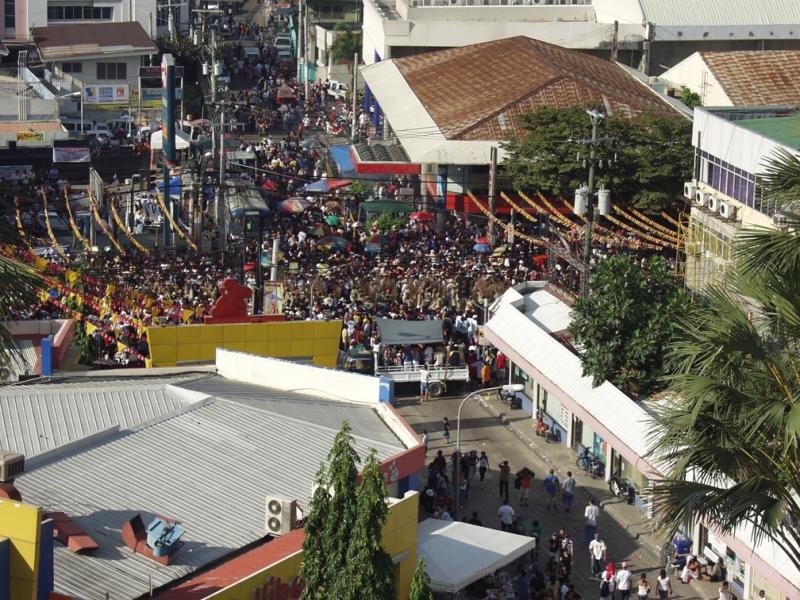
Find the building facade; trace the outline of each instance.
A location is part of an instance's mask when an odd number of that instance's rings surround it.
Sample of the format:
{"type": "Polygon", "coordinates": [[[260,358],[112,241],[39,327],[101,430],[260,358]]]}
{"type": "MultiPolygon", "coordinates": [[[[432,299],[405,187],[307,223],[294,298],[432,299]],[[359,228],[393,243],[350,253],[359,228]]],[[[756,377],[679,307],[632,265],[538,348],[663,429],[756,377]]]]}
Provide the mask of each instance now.
{"type": "Polygon", "coordinates": [[[782,220],[776,206],[764,198],[760,181],[769,160],[782,151],[797,153],[800,148],[800,136],[793,125],[795,108],[791,106],[766,107],[696,108],[693,129],[693,143],[695,151],[694,180],[685,184],[685,195],[692,203],[685,245],[685,281],[688,288],[699,291],[710,285],[721,283],[732,263],[734,242],[741,231],[758,227],[780,227],[782,220]]]}

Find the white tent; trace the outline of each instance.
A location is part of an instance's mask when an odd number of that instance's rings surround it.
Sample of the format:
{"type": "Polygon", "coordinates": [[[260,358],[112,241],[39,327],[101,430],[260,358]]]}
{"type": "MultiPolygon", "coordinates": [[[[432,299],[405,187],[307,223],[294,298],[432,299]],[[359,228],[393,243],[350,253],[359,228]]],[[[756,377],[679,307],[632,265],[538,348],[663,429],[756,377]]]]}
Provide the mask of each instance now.
{"type": "MultiPolygon", "coordinates": [[[[176,135],[176,149],[179,150],[188,149],[190,145],[190,141],[187,135],[183,132],[176,129],[175,133],[176,135]]],[[[163,146],[162,140],[163,136],[163,130],[159,130],[150,135],[150,145],[152,150],[160,150],[163,146]]]]}
{"type": "Polygon", "coordinates": [[[519,558],[535,548],[535,538],[514,534],[461,522],[446,521],[430,518],[419,524],[417,552],[426,558],[426,571],[430,578],[433,591],[453,594],[519,558]]]}

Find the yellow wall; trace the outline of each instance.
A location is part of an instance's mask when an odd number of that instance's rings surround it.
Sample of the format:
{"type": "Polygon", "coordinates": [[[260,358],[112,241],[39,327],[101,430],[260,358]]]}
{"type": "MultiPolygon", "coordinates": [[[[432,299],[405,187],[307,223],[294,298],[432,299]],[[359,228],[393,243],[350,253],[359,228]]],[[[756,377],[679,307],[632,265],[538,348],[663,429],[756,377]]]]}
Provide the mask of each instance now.
{"type": "MultiPolygon", "coordinates": [[[[390,506],[389,515],[382,534],[382,546],[393,557],[406,553],[405,558],[395,567],[397,599],[404,600],[408,598],[416,560],[419,495],[415,492],[411,492],[390,506]]],[[[256,589],[264,585],[270,577],[277,577],[287,584],[298,575],[302,561],[302,551],[281,561],[206,598],[216,600],[250,600],[254,597],[256,589]]]]}
{"type": "Polygon", "coordinates": [[[290,321],[278,322],[206,325],[188,325],[168,327],[148,327],[147,334],[150,351],[148,366],[157,367],[175,366],[178,362],[201,361],[214,361],[217,347],[277,358],[312,356],[314,366],[335,368],[342,325],[340,321],[290,321]]]}
{"type": "Polygon", "coordinates": [[[39,508],[10,500],[0,500],[0,537],[9,538],[11,546],[10,561],[11,588],[10,592],[12,600],[36,600],[37,594],[38,560],[41,526],[41,514],[39,508]]]}

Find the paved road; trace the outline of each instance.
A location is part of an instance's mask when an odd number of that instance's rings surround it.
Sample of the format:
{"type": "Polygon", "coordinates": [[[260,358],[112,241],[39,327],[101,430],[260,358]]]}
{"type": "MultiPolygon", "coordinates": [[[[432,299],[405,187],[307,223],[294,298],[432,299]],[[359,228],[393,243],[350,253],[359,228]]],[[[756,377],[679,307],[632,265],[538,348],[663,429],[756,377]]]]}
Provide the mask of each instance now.
{"type": "MultiPolygon", "coordinates": [[[[640,511],[610,496],[602,481],[577,476],[578,487],[572,512],[544,510],[542,480],[551,465],[540,457],[545,451],[562,474],[574,465],[574,452],[565,448],[556,459],[555,444],[532,450],[517,437],[510,429],[477,402],[469,401],[462,412],[461,446],[464,451],[473,449],[486,451],[492,465],[484,489],[473,486],[459,516],[469,516],[476,510],[485,527],[500,528],[496,512],[500,504],[497,474],[497,465],[503,460],[509,460],[513,473],[525,466],[537,473],[531,489],[530,507],[521,509],[512,484],[511,489],[511,504],[530,526],[532,519],[538,519],[546,536],[564,526],[576,544],[572,581],[584,599],[599,599],[599,581],[591,579],[588,549],[584,544],[584,522],[583,511],[589,494],[599,499],[602,508],[597,529],[608,548],[608,557],[618,563],[626,559],[636,579],[644,571],[653,586],[660,567],[655,539],[644,532],[650,527],[640,511]],[[613,516],[625,512],[624,523],[613,516]]],[[[415,399],[399,399],[398,410],[419,433],[427,428],[430,438],[428,457],[430,462],[440,448],[449,456],[455,448],[457,407],[461,397],[440,399],[421,404],[415,399]],[[452,423],[451,444],[446,444],[441,434],[441,420],[446,415],[452,423]]],[[[683,584],[673,576],[674,599],[711,598],[710,593],[683,584]]],[[[547,551],[542,551],[539,558],[539,567],[543,570],[547,560],[547,551]]]]}

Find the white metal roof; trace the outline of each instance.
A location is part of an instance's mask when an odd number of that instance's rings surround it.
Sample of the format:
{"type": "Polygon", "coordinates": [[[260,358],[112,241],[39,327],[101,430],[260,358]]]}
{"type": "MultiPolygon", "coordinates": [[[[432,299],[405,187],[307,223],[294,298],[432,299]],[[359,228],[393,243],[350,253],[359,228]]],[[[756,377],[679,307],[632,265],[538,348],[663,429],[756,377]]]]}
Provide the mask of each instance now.
{"type": "MultiPolygon", "coordinates": [[[[350,421],[357,450],[362,457],[375,447],[380,461],[406,449],[371,407],[351,405],[230,382],[218,377],[202,376],[185,384],[168,387],[173,394],[195,401],[146,425],[103,437],[34,468],[15,480],[25,500],[50,511],[64,511],[101,546],[90,555],[77,555],[56,543],[55,590],[83,598],[131,598],[147,593],[150,576],[156,588],[265,536],[264,505],[268,494],[297,499],[302,507],[308,507],[314,475],[325,459],[343,417],[350,421]],[[186,530],[184,545],[172,566],[163,567],[124,548],[119,532],[124,522],[140,512],[146,524],[156,513],[177,519],[186,530]],[[228,396],[231,400],[210,396],[209,391],[228,396]]],[[[120,391],[107,383],[98,386],[110,399],[120,391]]],[[[67,413],[82,413],[83,406],[66,400],[67,413]]],[[[124,381],[121,386],[141,390],[137,381],[124,381]]],[[[80,386],[65,384],[74,396],[80,386]]],[[[137,420],[120,412],[115,418],[137,420]]],[[[28,428],[16,419],[11,426],[28,428]]],[[[55,384],[28,387],[63,387],[55,384]]]]}
{"type": "MultiPolygon", "coordinates": [[[[411,162],[416,163],[459,164],[487,164],[490,160],[490,149],[497,146],[497,141],[475,141],[447,140],[438,126],[422,104],[392,60],[385,60],[361,68],[360,72],[377,100],[394,133],[399,139],[411,162]]],[[[505,155],[505,151],[501,148],[498,155],[500,161],[505,155]]]]}
{"type": "Polygon", "coordinates": [[[30,458],[82,439],[117,425],[122,429],[128,429],[167,414],[184,406],[186,402],[166,388],[175,379],[157,381],[145,380],[133,385],[105,381],[56,384],[21,385],[0,388],[0,448],[23,454],[30,458]]]}
{"type": "Polygon", "coordinates": [[[660,25],[706,25],[710,26],[733,25],[781,25],[800,24],[800,2],[793,0],[639,0],[645,20],[660,25]]]}
{"type": "Polygon", "coordinates": [[[607,380],[597,387],[593,387],[592,378],[583,375],[580,358],[542,327],[513,305],[504,303],[500,305],[492,318],[488,321],[485,330],[491,341],[512,358],[514,353],[519,355],[543,375],[546,380],[539,382],[547,387],[555,386],[563,394],[594,418],[598,424],[619,440],[626,447],[617,449],[645,473],[652,470],[643,460],[649,453],[647,442],[651,418],[645,409],[607,380]]]}
{"type": "Polygon", "coordinates": [[[535,539],[529,537],[461,522],[447,521],[430,518],[419,524],[417,548],[419,554],[425,557],[427,574],[431,577],[431,588],[436,592],[453,594],[510,563],[531,550],[535,547],[535,539]]]}

